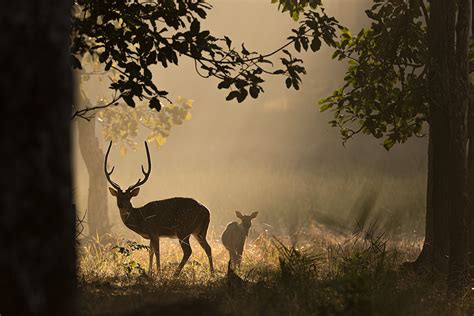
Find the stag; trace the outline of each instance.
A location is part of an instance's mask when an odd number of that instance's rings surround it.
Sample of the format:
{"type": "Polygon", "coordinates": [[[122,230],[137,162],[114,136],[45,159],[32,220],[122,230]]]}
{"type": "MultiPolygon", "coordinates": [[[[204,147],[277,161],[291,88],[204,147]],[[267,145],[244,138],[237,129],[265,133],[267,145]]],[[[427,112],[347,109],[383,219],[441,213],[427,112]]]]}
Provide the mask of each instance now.
{"type": "Polygon", "coordinates": [[[210,220],[210,212],[206,207],[195,200],[191,198],[178,197],[150,202],[141,207],[134,207],[131,202],[132,198],[138,195],[140,188],[148,179],[151,172],[151,161],[147,141],[145,144],[148,167],[146,172],[142,164],[141,169],[144,176],[143,181],[141,178],[134,184],[123,191],[117,183],[110,179],[115,167],[108,171],[107,164],[108,158],[112,144],[112,140],[109,145],[105,156],[104,167],[105,176],[112,187],[109,187],[109,191],[116,199],[121,218],[126,227],[130,229],[144,238],[150,240],[149,265],[149,274],[152,274],[153,256],[156,256],[156,263],[158,274],[160,271],[160,250],[159,241],[160,237],[177,238],[182,249],[183,253],[183,257],[175,273],[177,277],[188,260],[192,252],[190,244],[190,236],[193,235],[204,250],[208,258],[211,272],[214,272],[211,248],[206,239],[207,232],[210,220]]]}
{"type": "Polygon", "coordinates": [[[228,224],[222,236],[222,242],[225,247],[228,251],[230,256],[229,267],[231,262],[233,266],[240,266],[244,246],[247,235],[251,226],[251,222],[258,214],[258,212],[255,212],[250,215],[242,215],[240,212],[236,211],[236,216],[241,219],[241,223],[233,222],[228,224]]]}

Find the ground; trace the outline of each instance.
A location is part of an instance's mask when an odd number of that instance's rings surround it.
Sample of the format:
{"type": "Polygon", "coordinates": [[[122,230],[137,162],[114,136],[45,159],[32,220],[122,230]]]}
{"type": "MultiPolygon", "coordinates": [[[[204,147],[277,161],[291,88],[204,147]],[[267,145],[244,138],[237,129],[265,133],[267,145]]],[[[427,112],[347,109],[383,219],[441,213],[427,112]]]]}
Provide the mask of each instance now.
{"type": "Polygon", "coordinates": [[[148,252],[140,245],[146,241],[132,242],[112,235],[105,240],[82,240],[80,245],[79,282],[80,299],[79,306],[81,315],[305,315],[457,315],[473,314],[474,308],[472,291],[468,289],[462,299],[453,302],[446,299],[446,292],[441,277],[435,275],[421,276],[401,267],[402,263],[416,257],[420,246],[419,241],[390,242],[375,232],[360,232],[354,235],[338,235],[316,227],[313,232],[297,238],[293,236],[273,236],[263,233],[247,240],[242,267],[236,272],[245,282],[236,282],[227,275],[228,255],[214,232],[210,231],[208,238],[212,247],[216,270],[214,275],[210,275],[207,258],[197,242],[192,240],[193,254],[178,279],[172,276],[182,254],[176,239],[162,239],[161,248],[162,275],[149,276],[146,272],[148,265],[148,252]]]}

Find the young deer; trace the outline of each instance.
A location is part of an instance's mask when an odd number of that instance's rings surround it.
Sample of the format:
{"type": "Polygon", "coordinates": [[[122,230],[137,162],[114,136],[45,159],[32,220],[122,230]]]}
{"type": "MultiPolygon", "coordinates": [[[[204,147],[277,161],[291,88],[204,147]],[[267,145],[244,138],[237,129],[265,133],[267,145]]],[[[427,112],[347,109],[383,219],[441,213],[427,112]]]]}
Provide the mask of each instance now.
{"type": "Polygon", "coordinates": [[[236,266],[240,267],[244,245],[247,236],[251,225],[251,220],[255,218],[258,214],[258,212],[255,212],[250,215],[242,215],[240,212],[236,211],[236,216],[241,219],[241,223],[233,222],[228,224],[225,230],[222,235],[222,242],[225,247],[229,252],[230,260],[235,268],[236,266]]]}
{"type": "Polygon", "coordinates": [[[138,195],[140,188],[147,180],[151,172],[151,162],[149,150],[146,141],[145,145],[148,164],[148,169],[146,172],[143,166],[141,168],[144,175],[144,180],[139,179],[134,185],[123,191],[118,184],[111,180],[110,177],[115,167],[108,171],[107,166],[107,162],[112,143],[110,142],[105,156],[104,167],[104,171],[107,179],[113,188],[109,188],[111,194],[116,197],[121,219],[125,225],[127,227],[143,237],[150,240],[149,269],[149,273],[152,274],[153,256],[156,255],[156,263],[158,274],[160,270],[159,238],[163,237],[178,238],[181,247],[183,251],[183,257],[175,273],[176,277],[178,275],[189,258],[192,252],[189,241],[191,234],[195,237],[208,256],[211,274],[213,271],[213,265],[211,249],[206,239],[207,232],[210,220],[210,213],[207,208],[193,199],[178,197],[150,202],[143,206],[136,208],[132,206],[130,199],[138,195]]]}

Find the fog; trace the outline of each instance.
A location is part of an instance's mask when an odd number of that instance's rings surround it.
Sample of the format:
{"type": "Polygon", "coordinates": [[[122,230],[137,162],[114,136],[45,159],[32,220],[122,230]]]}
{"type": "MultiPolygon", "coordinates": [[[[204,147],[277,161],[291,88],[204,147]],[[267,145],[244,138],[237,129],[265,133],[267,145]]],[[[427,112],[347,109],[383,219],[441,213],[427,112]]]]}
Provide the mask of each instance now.
{"type": "MultiPolygon", "coordinates": [[[[324,225],[353,225],[369,197],[374,199],[372,216],[378,217],[386,230],[396,233],[422,234],[425,199],[427,138],[412,139],[408,143],[396,146],[388,152],[380,145],[381,141],[365,135],[358,135],[343,146],[338,130],[329,126],[332,113],[319,113],[318,100],[328,95],[342,84],[345,64],[331,60],[332,51],[323,47],[320,52],[302,54],[307,72],[300,91],[287,90],[283,78],[269,78],[264,85],[265,93],[256,100],[250,99],[241,104],[225,101],[226,91],[217,90],[217,80],[200,78],[195,72],[192,61],[182,58],[179,67],[155,68],[155,79],[159,89],[169,91],[172,99],[179,95],[194,100],[192,119],[173,129],[164,147],[150,146],[153,165],[150,179],[141,189],[140,195],[132,200],[133,206],[140,206],[150,201],[176,196],[193,197],[211,210],[211,228],[220,233],[224,224],[234,219],[234,211],[238,210],[244,213],[259,211],[256,229],[266,224],[273,229],[288,232],[311,219],[324,225]]],[[[269,52],[282,45],[296,24],[285,14],[279,13],[269,0],[221,0],[209,2],[214,5],[204,26],[217,36],[228,35],[236,46],[243,41],[250,51],[269,52]]],[[[113,177],[123,188],[135,183],[141,175],[140,164],[146,163],[145,148],[139,144],[137,151],[121,156],[115,146],[108,161],[116,167],[113,177]]],[[[327,12],[337,17],[341,23],[356,31],[368,23],[363,14],[369,2],[364,0],[334,0],[328,2],[327,12]]],[[[78,210],[84,213],[87,199],[88,174],[75,141],[75,193],[78,210]]],[[[85,84],[90,100],[110,95],[106,85],[93,79],[85,84]]],[[[124,231],[113,197],[109,195],[109,211],[114,231],[124,231]]],[[[145,137],[141,134],[135,140],[141,145],[145,137]]],[[[106,144],[98,128],[103,150],[106,144]]]]}

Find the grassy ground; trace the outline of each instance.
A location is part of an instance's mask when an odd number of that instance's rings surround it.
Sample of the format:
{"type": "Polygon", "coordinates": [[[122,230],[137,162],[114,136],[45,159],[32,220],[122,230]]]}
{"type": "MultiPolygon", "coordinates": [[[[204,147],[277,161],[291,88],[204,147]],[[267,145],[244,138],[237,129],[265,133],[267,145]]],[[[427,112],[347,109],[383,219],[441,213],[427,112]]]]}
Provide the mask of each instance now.
{"type": "Polygon", "coordinates": [[[343,236],[327,232],[321,239],[321,229],[314,228],[315,234],[307,234],[294,245],[294,239],[287,236],[274,237],[264,233],[248,241],[245,250],[242,268],[236,272],[245,280],[243,285],[226,276],[228,255],[215,234],[210,231],[209,238],[217,272],[211,277],[205,252],[192,240],[193,254],[178,279],[171,276],[183,254],[176,240],[164,239],[161,244],[162,275],[149,277],[145,271],[148,267],[148,252],[138,244],[110,236],[108,243],[91,240],[81,242],[79,270],[80,314],[85,315],[326,315],[459,315],[472,314],[474,305],[470,290],[460,301],[447,301],[443,283],[436,276],[420,277],[398,267],[405,261],[414,258],[419,250],[419,243],[404,243],[392,244],[372,232],[362,232],[354,236],[343,236]]]}

